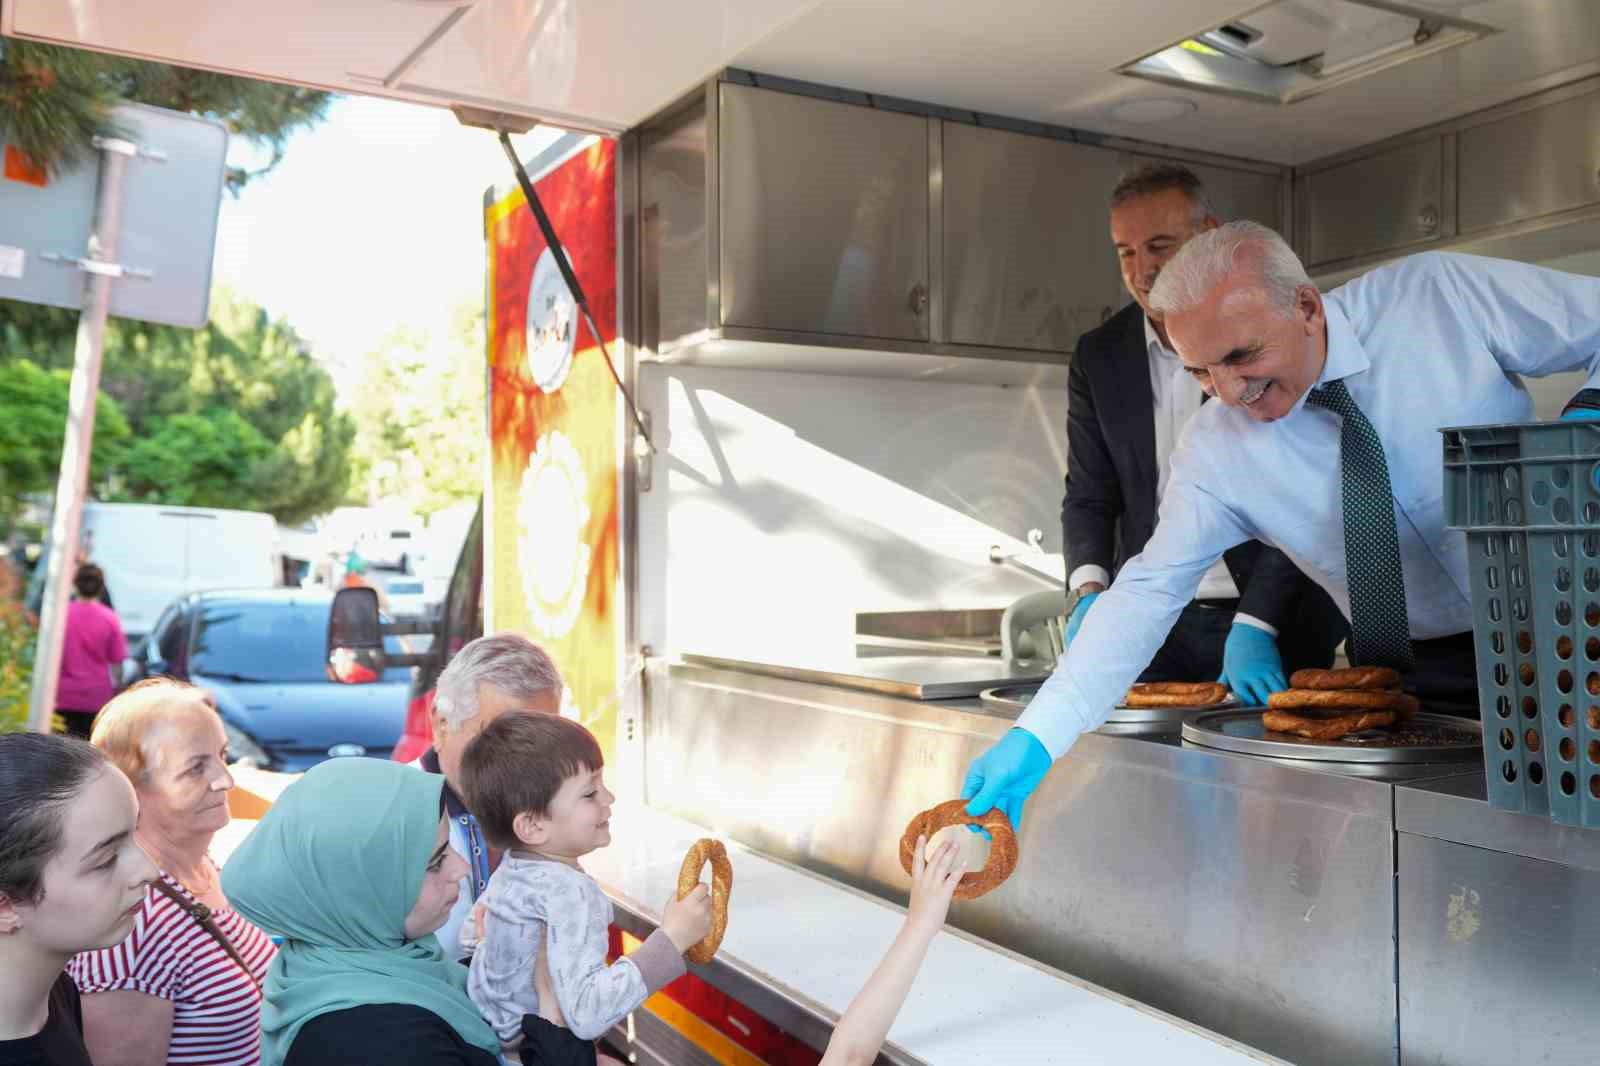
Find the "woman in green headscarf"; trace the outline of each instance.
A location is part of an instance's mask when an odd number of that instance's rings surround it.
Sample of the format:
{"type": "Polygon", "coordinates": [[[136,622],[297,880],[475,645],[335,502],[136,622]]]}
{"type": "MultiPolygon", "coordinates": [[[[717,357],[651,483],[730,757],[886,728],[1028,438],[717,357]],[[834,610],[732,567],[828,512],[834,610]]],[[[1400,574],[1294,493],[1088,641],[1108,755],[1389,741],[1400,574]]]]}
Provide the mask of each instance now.
{"type": "Polygon", "coordinates": [[[223,869],[224,892],[240,914],[285,940],[267,975],[262,1021],[264,1066],[351,1066],[368,1062],[385,1066],[495,1066],[500,1043],[464,992],[467,970],[444,956],[433,933],[446,920],[468,869],[449,846],[442,802],[443,777],[376,759],[337,759],[316,766],[285,792],[223,869]]]}

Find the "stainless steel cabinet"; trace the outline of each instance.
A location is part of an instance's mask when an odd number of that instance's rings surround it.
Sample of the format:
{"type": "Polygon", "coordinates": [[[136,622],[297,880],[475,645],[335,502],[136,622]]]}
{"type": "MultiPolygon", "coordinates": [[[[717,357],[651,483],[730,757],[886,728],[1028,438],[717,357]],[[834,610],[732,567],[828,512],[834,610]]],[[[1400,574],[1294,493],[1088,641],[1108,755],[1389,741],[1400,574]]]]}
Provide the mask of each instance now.
{"type": "Polygon", "coordinates": [[[708,328],[707,207],[706,203],[708,135],[704,104],[690,107],[643,131],[640,136],[640,229],[642,342],[654,353],[708,328]]]}
{"type": "Polygon", "coordinates": [[[1445,163],[1443,138],[1433,137],[1425,140],[1403,143],[1385,151],[1344,162],[1303,175],[1298,193],[1302,244],[1307,264],[1315,266],[1433,241],[1445,234],[1445,163]]]}
{"type": "Polygon", "coordinates": [[[928,118],[724,83],[720,87],[719,162],[721,325],[915,341],[930,338],[928,118]]]}
{"type": "Polygon", "coordinates": [[[1120,173],[1116,153],[1074,143],[949,122],[942,124],[944,297],[947,339],[952,343],[1063,352],[1070,351],[1081,333],[1096,326],[1125,299],[1107,229],[1105,202],[1120,173]]]}
{"type": "Polygon", "coordinates": [[[1283,217],[1284,197],[1283,181],[1280,175],[1201,164],[1183,160],[1129,153],[1120,155],[1123,171],[1151,162],[1167,162],[1180,163],[1194,172],[1204,184],[1207,198],[1221,221],[1252,220],[1284,233],[1286,221],[1283,217]]]}
{"type": "Polygon", "coordinates": [[[1600,93],[1600,89],[1463,130],[1458,137],[1460,229],[1463,233],[1600,203],[1600,93]]]}

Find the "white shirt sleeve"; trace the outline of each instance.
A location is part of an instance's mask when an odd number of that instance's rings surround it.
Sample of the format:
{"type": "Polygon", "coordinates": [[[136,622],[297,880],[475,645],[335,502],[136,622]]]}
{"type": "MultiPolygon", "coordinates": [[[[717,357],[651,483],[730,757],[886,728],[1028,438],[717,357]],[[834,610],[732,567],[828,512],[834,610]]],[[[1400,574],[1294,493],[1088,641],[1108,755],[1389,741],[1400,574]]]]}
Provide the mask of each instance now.
{"type": "Polygon", "coordinates": [[[1279,632],[1277,628],[1261,619],[1243,612],[1236,611],[1233,617],[1233,624],[1240,624],[1259,629],[1276,638],[1279,632]]]}
{"type": "Polygon", "coordinates": [[[1253,536],[1225,504],[1192,480],[1190,451],[1197,446],[1191,434],[1191,442],[1174,456],[1174,476],[1162,503],[1156,531],[1143,552],[1123,566],[1114,584],[1095,601],[1074,641],[1016,723],[1036,736],[1054,759],[1065,753],[1081,734],[1102,724],[1161,646],[1185,605],[1191,601],[1205,572],[1229,548],[1253,536]]]}
{"type": "Polygon", "coordinates": [[[1068,588],[1075,591],[1084,585],[1090,583],[1098,583],[1108,587],[1111,583],[1111,575],[1105,568],[1095,564],[1085,564],[1073,570],[1068,581],[1068,588]]]}
{"type": "Polygon", "coordinates": [[[1535,377],[1587,368],[1589,375],[1584,387],[1600,388],[1600,279],[1504,260],[1439,253],[1433,256],[1448,288],[1454,288],[1462,311],[1477,328],[1497,362],[1506,370],[1535,377]]]}

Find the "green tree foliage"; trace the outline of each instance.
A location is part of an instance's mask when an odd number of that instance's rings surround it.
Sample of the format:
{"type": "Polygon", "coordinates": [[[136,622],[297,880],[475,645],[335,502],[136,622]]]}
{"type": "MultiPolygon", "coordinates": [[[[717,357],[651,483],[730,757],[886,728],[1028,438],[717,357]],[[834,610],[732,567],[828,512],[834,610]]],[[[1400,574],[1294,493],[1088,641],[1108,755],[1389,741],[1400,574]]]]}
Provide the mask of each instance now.
{"type": "Polygon", "coordinates": [[[27,727],[33,663],[36,644],[36,627],[34,621],[22,607],[22,580],[7,560],[0,558],[0,733],[23,730],[27,727]]]}
{"type": "MultiPolygon", "coordinates": [[[[209,326],[191,330],[113,318],[106,327],[101,389],[123,426],[139,443],[118,453],[101,453],[98,432],[95,460],[104,464],[92,487],[101,499],[233,507],[267,511],[290,524],[337,507],[348,492],[355,422],[337,409],[334,384],[289,325],[223,289],[214,295],[209,326]]],[[[76,314],[0,301],[0,368],[40,362],[64,378],[71,361],[76,314]]],[[[57,415],[46,487],[54,485],[63,416],[57,415]]],[[[19,490],[0,483],[0,497],[13,500],[19,490]]],[[[65,411],[65,385],[61,385],[59,411],[65,411]]]]}
{"type": "Polygon", "coordinates": [[[448,330],[443,338],[408,330],[395,331],[363,361],[361,382],[351,406],[357,427],[354,461],[357,484],[371,486],[379,496],[402,495],[416,512],[427,514],[481,494],[487,433],[482,309],[474,303],[455,307],[448,330]]]}
{"type": "Polygon", "coordinates": [[[229,186],[237,191],[251,178],[267,172],[282,159],[287,141],[298,130],[311,127],[323,118],[331,96],[324,92],[61,47],[8,39],[0,43],[0,134],[54,174],[90,156],[94,134],[108,129],[109,110],[122,99],[207,116],[222,122],[234,134],[260,147],[267,159],[257,168],[232,167],[228,175],[229,186]]]}
{"type": "Polygon", "coordinates": [[[93,137],[107,127],[107,116],[116,99],[98,76],[104,59],[92,53],[6,39],[0,47],[0,136],[24,151],[36,164],[55,174],[90,157],[93,137]]]}
{"type": "MultiPolygon", "coordinates": [[[[22,494],[53,491],[58,475],[69,400],[69,374],[63,370],[47,370],[25,359],[0,364],[0,517],[13,518],[22,494]]],[[[126,451],[131,429],[118,404],[102,392],[97,399],[89,484],[101,494],[109,493],[126,451]]]]}
{"type": "MultiPolygon", "coordinates": [[[[201,414],[184,413],[158,419],[156,432],[130,447],[123,467],[124,483],[123,497],[132,500],[150,500],[179,506],[240,507],[240,484],[253,481],[254,469],[273,452],[273,445],[235,410],[213,409],[201,414]]],[[[246,509],[256,509],[254,500],[246,509]]]]}

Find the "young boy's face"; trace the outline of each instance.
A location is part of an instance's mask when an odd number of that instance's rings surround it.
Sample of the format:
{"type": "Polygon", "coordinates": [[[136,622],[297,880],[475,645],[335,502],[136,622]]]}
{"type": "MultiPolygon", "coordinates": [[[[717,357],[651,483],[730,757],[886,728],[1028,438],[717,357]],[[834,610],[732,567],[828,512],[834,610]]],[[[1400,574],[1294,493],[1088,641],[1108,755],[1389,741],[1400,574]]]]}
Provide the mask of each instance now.
{"type": "Polygon", "coordinates": [[[546,817],[535,820],[535,836],[543,835],[544,841],[524,840],[544,853],[573,859],[610,844],[609,822],[614,796],[604,785],[602,770],[581,772],[567,779],[555,796],[546,817]]]}

